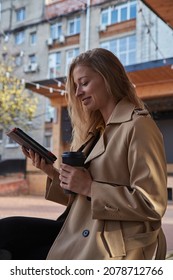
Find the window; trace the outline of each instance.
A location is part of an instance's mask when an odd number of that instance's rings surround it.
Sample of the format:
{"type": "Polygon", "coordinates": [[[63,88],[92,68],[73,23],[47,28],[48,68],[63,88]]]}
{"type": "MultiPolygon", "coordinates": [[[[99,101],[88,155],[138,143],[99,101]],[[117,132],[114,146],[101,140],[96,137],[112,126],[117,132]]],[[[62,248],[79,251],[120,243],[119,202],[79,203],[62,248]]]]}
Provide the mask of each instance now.
{"type": "Polygon", "coordinates": [[[21,66],[22,62],[22,58],[21,54],[17,54],[15,57],[15,65],[17,66],[21,66]]]}
{"type": "Polygon", "coordinates": [[[52,24],[50,27],[50,32],[52,40],[53,39],[57,39],[61,36],[59,35],[62,35],[62,24],[60,23],[55,23],[57,24],[52,24]]]}
{"type": "Polygon", "coordinates": [[[49,78],[54,78],[60,75],[61,65],[61,52],[57,52],[55,53],[51,53],[49,56],[49,78]]]}
{"type": "Polygon", "coordinates": [[[111,23],[115,23],[118,22],[118,10],[115,8],[114,7],[111,11],[110,18],[111,16],[110,21],[111,23]]]}
{"type": "Polygon", "coordinates": [[[32,63],[36,63],[36,55],[34,54],[30,55],[29,56],[29,61],[32,65],[32,63]]]}
{"type": "Polygon", "coordinates": [[[8,56],[7,52],[6,52],[2,53],[2,55],[3,61],[7,61],[8,57],[8,56]]]}
{"type": "Polygon", "coordinates": [[[12,138],[8,137],[7,138],[6,143],[6,147],[9,148],[15,148],[19,146],[19,144],[15,142],[12,138]]]}
{"type": "Polygon", "coordinates": [[[67,107],[62,107],[61,110],[61,137],[62,137],[61,139],[63,144],[67,144],[68,142],[68,145],[71,141],[72,137],[72,127],[71,122],[68,111],[67,107]]]}
{"type": "Polygon", "coordinates": [[[71,63],[72,59],[76,57],[79,53],[79,48],[74,48],[76,49],[68,50],[66,53],[66,72],[65,70],[66,73],[64,74],[67,74],[69,66],[71,63]]]}
{"type": "Polygon", "coordinates": [[[130,9],[130,19],[135,18],[136,18],[136,4],[134,1],[132,4],[131,2],[130,9]]]}
{"type": "Polygon", "coordinates": [[[110,6],[107,8],[102,10],[101,13],[101,25],[109,25],[120,22],[135,18],[136,18],[136,1],[131,1],[121,5],[114,6],[110,6]]]}
{"type": "Polygon", "coordinates": [[[44,137],[44,144],[45,148],[48,148],[46,149],[51,150],[52,146],[52,133],[50,131],[46,131],[44,137]]]}
{"type": "Polygon", "coordinates": [[[107,49],[111,51],[119,58],[121,62],[124,66],[136,63],[136,36],[134,33],[134,35],[123,37],[116,39],[114,39],[104,42],[101,43],[101,47],[107,49]]]}
{"type": "Polygon", "coordinates": [[[47,98],[46,99],[46,103],[45,108],[46,106],[45,111],[45,122],[52,122],[54,118],[55,110],[55,108],[51,106],[50,100],[47,98]]]}
{"type": "Polygon", "coordinates": [[[23,7],[24,8],[20,8],[16,10],[16,20],[17,22],[21,22],[21,21],[25,20],[26,15],[25,12],[25,8],[23,7]]]}
{"type": "Polygon", "coordinates": [[[80,33],[80,17],[75,17],[77,18],[74,18],[68,21],[68,35],[72,35],[80,33]]]}
{"type": "Polygon", "coordinates": [[[15,44],[18,45],[22,44],[24,41],[25,34],[24,31],[21,31],[15,34],[15,44]]]}
{"type": "Polygon", "coordinates": [[[36,32],[32,32],[31,34],[30,32],[30,45],[35,45],[36,44],[37,36],[36,32]]]}

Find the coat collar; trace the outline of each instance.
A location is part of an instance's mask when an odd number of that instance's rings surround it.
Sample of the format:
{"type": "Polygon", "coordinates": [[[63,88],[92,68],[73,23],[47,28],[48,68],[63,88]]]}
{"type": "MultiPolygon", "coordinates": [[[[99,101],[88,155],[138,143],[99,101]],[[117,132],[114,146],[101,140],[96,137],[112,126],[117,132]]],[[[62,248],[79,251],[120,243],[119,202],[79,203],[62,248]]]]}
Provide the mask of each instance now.
{"type": "Polygon", "coordinates": [[[118,102],[113,111],[106,125],[112,124],[115,123],[120,123],[128,121],[132,119],[132,115],[134,111],[135,107],[135,105],[130,102],[126,96],[125,98],[124,98],[118,102]]]}
{"type": "MultiPolygon", "coordinates": [[[[135,105],[130,102],[127,98],[124,98],[120,101],[119,101],[112,113],[106,125],[107,126],[111,124],[126,122],[132,119],[132,115],[135,108],[135,105]]],[[[105,152],[105,146],[104,133],[103,133],[91,152],[88,156],[85,162],[86,163],[97,157],[105,152]]],[[[94,134],[90,135],[90,140],[94,138],[94,134]]],[[[87,147],[83,150],[87,151],[88,145],[85,146],[87,147]]]]}

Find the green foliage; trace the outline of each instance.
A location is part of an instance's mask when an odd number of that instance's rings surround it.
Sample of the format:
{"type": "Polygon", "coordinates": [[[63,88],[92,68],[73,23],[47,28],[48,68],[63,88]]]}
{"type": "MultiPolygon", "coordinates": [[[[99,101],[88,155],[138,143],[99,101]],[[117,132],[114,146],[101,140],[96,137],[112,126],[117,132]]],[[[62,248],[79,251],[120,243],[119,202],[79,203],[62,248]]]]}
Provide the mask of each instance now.
{"type": "Polygon", "coordinates": [[[10,126],[23,126],[21,127],[27,126],[27,123],[33,119],[37,106],[37,98],[32,95],[27,93],[24,85],[21,80],[14,76],[13,72],[12,59],[4,59],[1,55],[0,60],[0,126],[4,128],[8,128],[10,126]]]}

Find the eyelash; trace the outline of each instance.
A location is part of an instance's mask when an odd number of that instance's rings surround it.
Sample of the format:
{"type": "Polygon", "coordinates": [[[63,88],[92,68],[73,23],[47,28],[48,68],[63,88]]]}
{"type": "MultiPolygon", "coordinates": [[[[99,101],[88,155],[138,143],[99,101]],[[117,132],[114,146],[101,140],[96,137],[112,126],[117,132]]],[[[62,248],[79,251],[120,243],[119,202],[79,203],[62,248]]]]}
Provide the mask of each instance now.
{"type": "MultiPolygon", "coordinates": [[[[88,84],[88,82],[83,82],[85,83],[82,83],[78,86],[87,86],[88,84]]],[[[75,85],[75,89],[77,89],[77,85],[75,85]]]]}
{"type": "Polygon", "coordinates": [[[89,82],[85,82],[80,84],[83,86],[86,86],[88,83],[89,82]]]}

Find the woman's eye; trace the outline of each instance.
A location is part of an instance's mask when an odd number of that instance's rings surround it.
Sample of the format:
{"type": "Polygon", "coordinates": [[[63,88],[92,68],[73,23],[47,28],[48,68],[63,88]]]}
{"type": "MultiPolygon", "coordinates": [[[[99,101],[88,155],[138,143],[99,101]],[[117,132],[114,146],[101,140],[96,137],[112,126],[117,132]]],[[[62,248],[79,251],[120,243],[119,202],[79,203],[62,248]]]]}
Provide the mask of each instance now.
{"type": "Polygon", "coordinates": [[[89,82],[84,82],[83,81],[82,86],[86,86],[88,83],[89,82]]]}

